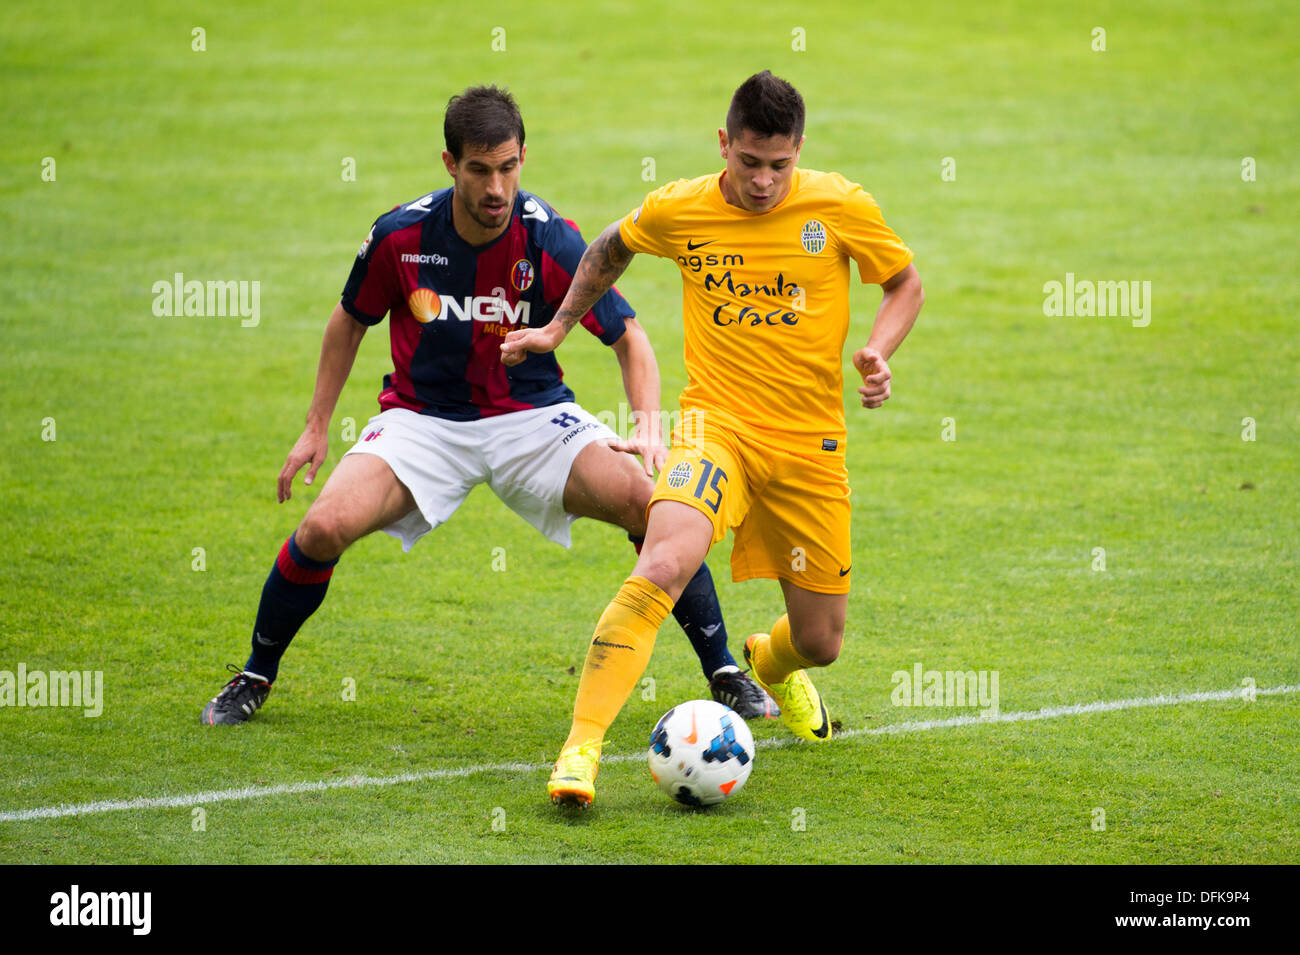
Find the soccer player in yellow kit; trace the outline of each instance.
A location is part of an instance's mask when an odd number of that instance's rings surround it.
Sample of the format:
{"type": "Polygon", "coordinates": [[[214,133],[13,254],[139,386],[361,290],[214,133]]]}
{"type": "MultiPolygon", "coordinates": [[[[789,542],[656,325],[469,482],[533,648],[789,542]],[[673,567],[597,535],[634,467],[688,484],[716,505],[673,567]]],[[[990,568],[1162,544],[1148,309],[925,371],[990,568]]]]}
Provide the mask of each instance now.
{"type": "Polygon", "coordinates": [[[641,251],[675,260],[682,274],[687,386],[680,396],[682,419],[650,502],[647,535],[634,570],[598,621],[579,685],[571,731],[547,786],[552,802],[590,806],[603,737],[648,664],[658,628],[709,548],[734,527],[733,579],[778,579],[787,610],[766,634],[751,635],[744,650],[755,676],[780,704],[782,719],[794,734],[814,742],[831,738],[829,715],[805,669],[830,665],[841,651],[852,563],[841,357],[849,326],[848,287],[851,260],[865,283],[879,284],[885,290],[869,339],[853,356],[863,407],[878,408],[890,396],[890,357],[911,329],[924,297],[909,248],[887,227],[872,196],[839,175],[797,168],[805,115],[803,99],[792,85],[764,70],[737,88],[719,136],[725,171],[688,181],[681,179],[649,194],[640,207],[606,229],[586,250],[562,307],[546,327],[511,332],[501,346],[506,364],[522,360],[525,352],[550,352],[641,251]]]}

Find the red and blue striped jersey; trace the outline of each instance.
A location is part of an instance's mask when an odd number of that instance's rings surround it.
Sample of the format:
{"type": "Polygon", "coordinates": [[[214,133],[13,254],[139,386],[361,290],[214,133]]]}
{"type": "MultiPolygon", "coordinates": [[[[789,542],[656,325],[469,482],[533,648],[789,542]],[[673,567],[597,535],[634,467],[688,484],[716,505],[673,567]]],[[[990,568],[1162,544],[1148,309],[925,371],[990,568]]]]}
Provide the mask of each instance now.
{"type": "MultiPolygon", "coordinates": [[[[586,245],[577,227],[536,196],[519,190],[509,225],[503,234],[485,246],[470,246],[455,230],[452,217],[453,190],[448,187],[396,208],[377,219],[358,254],[342,296],[342,305],[355,320],[372,326],[388,315],[394,371],[384,377],[379,399],[381,409],[404,408],[450,420],[472,420],[575,400],[554,354],[529,354],[521,364],[509,368],[502,363],[499,347],[507,332],[522,327],[547,325],[564,299],[586,245]]],[[[581,322],[607,346],[617,342],[634,312],[619,292],[610,289],[581,322]]]]}

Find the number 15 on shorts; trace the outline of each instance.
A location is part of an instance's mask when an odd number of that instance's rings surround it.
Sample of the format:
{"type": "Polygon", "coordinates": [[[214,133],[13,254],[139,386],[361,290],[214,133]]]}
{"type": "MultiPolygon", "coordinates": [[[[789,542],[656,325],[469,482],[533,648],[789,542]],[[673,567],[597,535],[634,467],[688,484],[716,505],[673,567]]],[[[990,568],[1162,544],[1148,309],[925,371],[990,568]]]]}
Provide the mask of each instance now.
{"type": "Polygon", "coordinates": [[[717,467],[708,459],[701,459],[701,473],[694,491],[694,497],[701,500],[716,514],[721,503],[723,491],[720,485],[727,480],[727,476],[723,468],[717,467]]]}

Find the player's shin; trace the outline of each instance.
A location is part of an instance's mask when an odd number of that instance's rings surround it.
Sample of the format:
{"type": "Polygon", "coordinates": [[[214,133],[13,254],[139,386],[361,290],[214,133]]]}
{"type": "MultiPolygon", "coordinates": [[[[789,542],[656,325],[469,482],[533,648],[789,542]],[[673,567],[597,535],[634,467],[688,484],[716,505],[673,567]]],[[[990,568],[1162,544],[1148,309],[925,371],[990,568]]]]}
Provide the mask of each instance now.
{"type": "Polygon", "coordinates": [[[322,603],[337,559],[329,562],[315,561],[303,554],[292,535],[282,548],[264,586],[252,637],[252,650],[244,671],[260,676],[270,684],[276,679],[280,659],[298,630],[322,603]]]}
{"type": "Polygon", "coordinates": [[[658,629],[671,611],[674,604],[668,594],[645,578],[631,576],[605,610],[597,624],[584,666],[575,703],[574,718],[565,748],[592,740],[601,740],[643,673],[651,657],[658,629]]]}
{"type": "MultiPolygon", "coordinates": [[[[707,564],[703,562],[682,592],[672,610],[672,614],[688,638],[696,654],[705,678],[711,680],[723,667],[737,667],[737,662],[728,648],[728,637],[714,582],[707,564]]],[[[628,534],[639,556],[645,538],[628,534]]]]}
{"type": "Polygon", "coordinates": [[[736,661],[727,647],[727,634],[714,582],[707,564],[702,565],[686,586],[673,609],[673,615],[689,639],[702,667],[706,679],[711,679],[723,667],[736,667],[736,661]]]}

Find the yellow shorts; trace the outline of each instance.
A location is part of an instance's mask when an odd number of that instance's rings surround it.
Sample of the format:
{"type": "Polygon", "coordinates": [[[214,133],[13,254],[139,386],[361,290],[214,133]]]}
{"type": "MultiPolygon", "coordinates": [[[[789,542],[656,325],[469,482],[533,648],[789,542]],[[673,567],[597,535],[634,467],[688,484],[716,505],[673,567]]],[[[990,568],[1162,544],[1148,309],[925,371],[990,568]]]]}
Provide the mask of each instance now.
{"type": "Polygon", "coordinates": [[[726,426],[704,414],[691,423],[689,439],[683,440],[680,428],[673,431],[673,448],[658,479],[649,507],[664,499],[684,503],[702,512],[713,523],[713,544],[725,537],[728,527],[735,529],[731,576],[737,581],[759,578],[786,580],[806,590],[831,594],[848,593],[852,560],[850,540],[850,491],[843,447],[814,456],[795,454],[772,447],[744,429],[726,426]]]}

